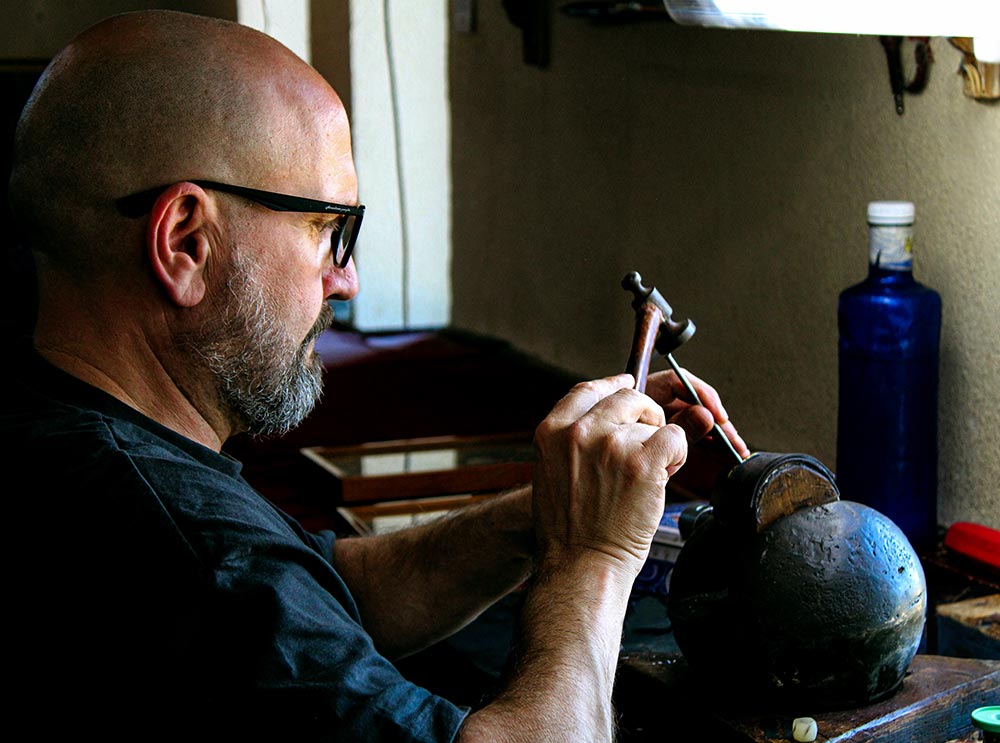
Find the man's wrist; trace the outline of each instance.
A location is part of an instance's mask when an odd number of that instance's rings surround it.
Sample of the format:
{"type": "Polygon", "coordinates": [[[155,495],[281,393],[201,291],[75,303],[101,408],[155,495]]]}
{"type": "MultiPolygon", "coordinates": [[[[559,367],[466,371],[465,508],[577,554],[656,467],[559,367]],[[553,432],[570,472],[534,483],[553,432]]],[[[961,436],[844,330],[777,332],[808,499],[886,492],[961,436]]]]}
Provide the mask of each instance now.
{"type": "Polygon", "coordinates": [[[629,593],[641,567],[635,564],[634,559],[627,559],[608,551],[583,546],[565,547],[554,547],[550,545],[540,551],[536,559],[534,574],[537,580],[543,582],[554,580],[571,585],[576,581],[583,581],[582,585],[595,589],[599,588],[610,596],[625,596],[629,593]]]}

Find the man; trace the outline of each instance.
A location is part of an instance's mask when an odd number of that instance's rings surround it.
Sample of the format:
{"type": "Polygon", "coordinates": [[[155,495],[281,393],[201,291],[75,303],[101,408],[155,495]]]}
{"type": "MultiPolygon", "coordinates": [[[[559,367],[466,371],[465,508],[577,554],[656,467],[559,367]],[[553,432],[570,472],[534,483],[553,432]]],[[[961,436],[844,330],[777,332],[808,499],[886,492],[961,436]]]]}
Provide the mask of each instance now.
{"type": "Polygon", "coordinates": [[[345,112],[337,96],[316,72],[273,39],[234,23],[155,10],[114,17],[84,32],[54,59],[37,86],[17,128],[11,202],[36,254],[40,307],[32,346],[15,362],[1,420],[6,470],[27,480],[11,507],[16,709],[43,733],[95,731],[104,739],[459,740],[611,740],[611,693],[626,602],[662,512],[665,483],[685,461],[688,441],[705,436],[715,418],[742,452],[747,452],[710,386],[697,382],[706,407],[687,405],[672,374],[651,376],[648,397],[634,391],[626,374],[579,385],[559,403],[537,430],[535,483],[439,522],[385,537],[335,540],[331,534],[310,535],[254,492],[220,448],[235,432],[283,432],[305,417],[320,394],[321,364],[311,346],[332,318],[328,299],[349,299],[359,290],[351,253],[362,216],[345,112]],[[511,676],[502,694],[480,710],[463,709],[403,679],[390,661],[444,638],[529,578],[511,676]]]}

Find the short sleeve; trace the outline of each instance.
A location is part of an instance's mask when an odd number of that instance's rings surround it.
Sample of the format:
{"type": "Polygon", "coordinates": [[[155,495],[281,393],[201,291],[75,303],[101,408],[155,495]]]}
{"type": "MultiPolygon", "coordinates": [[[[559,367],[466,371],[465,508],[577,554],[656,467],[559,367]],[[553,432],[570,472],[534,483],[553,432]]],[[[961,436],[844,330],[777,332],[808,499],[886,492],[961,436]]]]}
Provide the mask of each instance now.
{"type": "Polygon", "coordinates": [[[336,539],[335,533],[330,530],[323,530],[315,533],[302,531],[303,540],[325,559],[328,562],[333,566],[333,550],[336,539]]]}
{"type": "Polygon", "coordinates": [[[378,652],[363,626],[352,596],[331,562],[335,536],[330,530],[310,535],[261,499],[234,497],[176,516],[198,551],[212,564],[212,622],[206,640],[214,659],[213,666],[231,668],[234,677],[224,687],[234,691],[232,712],[219,717],[252,722],[256,731],[273,726],[287,740],[291,729],[299,729],[299,739],[436,743],[452,741],[469,711],[404,678],[393,664],[378,652]],[[240,695],[240,684],[247,679],[253,680],[240,695]]]}

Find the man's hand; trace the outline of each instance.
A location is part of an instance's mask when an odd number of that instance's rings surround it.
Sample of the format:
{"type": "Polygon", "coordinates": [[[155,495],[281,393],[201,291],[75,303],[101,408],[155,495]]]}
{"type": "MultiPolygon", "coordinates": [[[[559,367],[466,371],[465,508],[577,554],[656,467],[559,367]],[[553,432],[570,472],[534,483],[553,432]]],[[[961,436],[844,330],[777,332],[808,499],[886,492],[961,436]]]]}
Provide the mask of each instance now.
{"type": "Polygon", "coordinates": [[[651,375],[647,378],[646,393],[662,406],[668,421],[676,424],[684,429],[690,443],[694,443],[707,435],[715,423],[719,425],[740,456],[746,459],[750,454],[749,449],[732,424],[716,390],[704,381],[684,370],[685,376],[697,393],[702,405],[695,405],[681,380],[673,370],[669,370],[651,375]]]}
{"type": "Polygon", "coordinates": [[[679,379],[669,372],[648,377],[649,397],[634,390],[634,378],[627,374],[578,385],[562,399],[535,432],[536,461],[532,503],[539,554],[522,610],[512,673],[505,690],[490,704],[468,717],[460,733],[462,743],[504,740],[513,743],[603,741],[614,740],[614,716],[611,701],[620,649],[622,627],[634,579],[644,562],[663,511],[666,481],[685,463],[689,442],[703,438],[718,421],[739,452],[749,453],[727,417],[715,390],[697,378],[690,379],[704,406],[694,405],[679,379]]]}
{"type": "Polygon", "coordinates": [[[507,687],[495,701],[467,718],[460,735],[463,743],[501,740],[523,742],[611,741],[614,737],[614,719],[611,701],[624,616],[633,582],[645,560],[663,511],[666,480],[686,461],[687,437],[681,426],[668,423],[661,405],[635,390],[633,376],[621,375],[577,385],[537,428],[535,436],[536,457],[533,497],[536,538],[541,552],[523,606],[512,675],[507,687]]]}
{"type": "MultiPolygon", "coordinates": [[[[637,574],[644,562],[664,508],[664,496],[667,479],[686,461],[687,438],[681,426],[666,422],[663,409],[654,400],[632,389],[635,380],[629,375],[618,376],[580,384],[561,400],[535,432],[536,472],[533,485],[536,534],[544,561],[561,561],[588,553],[605,558],[637,574]]],[[[692,415],[689,407],[676,415],[704,436],[703,416],[692,415]]]]}

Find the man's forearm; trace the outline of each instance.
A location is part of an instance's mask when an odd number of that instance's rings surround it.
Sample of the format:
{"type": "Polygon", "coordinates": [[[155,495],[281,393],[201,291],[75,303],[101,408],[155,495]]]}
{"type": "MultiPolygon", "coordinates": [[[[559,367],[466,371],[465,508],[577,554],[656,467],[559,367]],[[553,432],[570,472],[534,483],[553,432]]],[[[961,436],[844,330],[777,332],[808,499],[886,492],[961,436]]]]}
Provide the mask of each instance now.
{"type": "Polygon", "coordinates": [[[612,695],[624,617],[634,574],[603,555],[587,553],[561,563],[542,564],[530,587],[523,610],[513,672],[506,690],[491,704],[471,715],[463,726],[460,737],[461,742],[505,741],[510,743],[584,741],[610,743],[614,738],[612,695]]]}
{"type": "Polygon", "coordinates": [[[395,658],[420,649],[455,632],[478,615],[484,609],[524,581],[530,572],[534,547],[530,488],[526,488],[488,499],[431,523],[385,535],[337,540],[333,560],[359,606],[364,625],[382,653],[395,658]]]}

